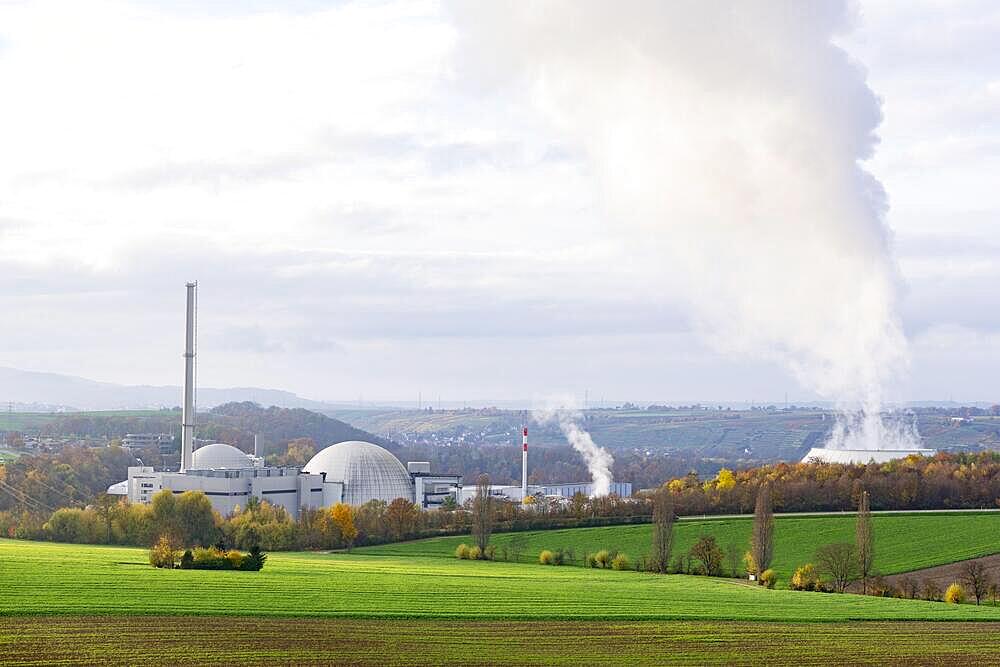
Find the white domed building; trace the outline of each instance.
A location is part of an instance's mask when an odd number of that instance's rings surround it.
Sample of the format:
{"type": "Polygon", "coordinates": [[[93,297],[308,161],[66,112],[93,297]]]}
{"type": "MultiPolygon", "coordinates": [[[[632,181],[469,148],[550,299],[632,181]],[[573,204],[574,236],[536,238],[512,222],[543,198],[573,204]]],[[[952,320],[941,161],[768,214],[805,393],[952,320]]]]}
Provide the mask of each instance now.
{"type": "MultiPolygon", "coordinates": [[[[303,473],[323,476],[325,490],[330,485],[337,485],[341,487],[339,502],[355,506],[362,505],[372,500],[378,500],[389,503],[398,498],[402,498],[426,508],[440,505],[448,495],[456,498],[462,482],[460,475],[432,475],[428,462],[410,462],[406,466],[389,451],[372,443],[361,441],[345,441],[327,447],[316,454],[303,468],[303,473]]],[[[328,492],[324,499],[324,504],[333,504],[328,492]]]]}
{"type": "Polygon", "coordinates": [[[343,485],[341,502],[353,505],[361,505],[371,500],[381,500],[388,503],[397,498],[403,498],[414,502],[414,481],[406,467],[389,451],[372,443],[361,441],[346,441],[329,446],[317,453],[303,468],[303,472],[322,475],[326,483],[337,482],[343,485]]]}
{"type": "Polygon", "coordinates": [[[194,449],[192,457],[192,470],[239,469],[254,467],[250,456],[234,446],[221,443],[213,443],[194,449]]]}

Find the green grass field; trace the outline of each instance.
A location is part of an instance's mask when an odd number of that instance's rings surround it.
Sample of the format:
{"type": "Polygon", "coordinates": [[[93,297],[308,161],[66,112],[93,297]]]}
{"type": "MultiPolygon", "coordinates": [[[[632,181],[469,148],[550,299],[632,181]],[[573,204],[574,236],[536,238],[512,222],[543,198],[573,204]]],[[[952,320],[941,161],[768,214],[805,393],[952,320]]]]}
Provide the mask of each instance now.
{"type": "MultiPolygon", "coordinates": [[[[940,514],[895,514],[874,516],[876,568],[882,574],[895,574],[1000,552],[1000,513],[944,513],[940,514]]],[[[517,538],[524,541],[520,561],[535,562],[541,549],[572,549],[579,565],[586,554],[602,549],[615,549],[625,552],[633,559],[648,554],[652,527],[648,524],[500,534],[495,535],[492,541],[499,549],[517,538]]],[[[836,541],[854,541],[854,515],[841,516],[783,517],[776,518],[774,567],[781,581],[787,582],[795,568],[812,560],[818,546],[836,541]]],[[[687,551],[701,534],[714,535],[724,550],[728,543],[735,543],[745,552],[750,538],[751,519],[735,519],[682,520],[676,524],[673,554],[687,551]]],[[[355,553],[404,557],[414,556],[454,558],[455,547],[462,542],[471,543],[471,538],[466,536],[431,539],[361,548],[355,553]]]]}
{"type": "MultiPolygon", "coordinates": [[[[1000,608],[764,589],[736,580],[495,562],[460,561],[441,557],[442,541],[396,545],[411,555],[376,555],[374,548],[355,554],[271,553],[262,573],[151,569],[144,549],[0,540],[0,664],[238,664],[441,665],[720,664],[988,664],[995,661],[1000,634],[1000,608]]],[[[591,528],[572,533],[583,545],[594,536],[591,528]]],[[[993,524],[967,524],[967,528],[991,529],[993,524]]],[[[913,524],[899,524],[900,534],[913,524]]]]}
{"type": "Polygon", "coordinates": [[[0,615],[51,614],[160,614],[294,616],[373,618],[632,620],[666,619],[798,622],[843,622],[857,620],[1000,620],[1000,608],[856,596],[765,590],[738,580],[490,562],[459,561],[455,559],[307,553],[272,553],[262,573],[152,569],[147,563],[145,549],[87,546],[2,540],[0,544],[0,615]]]}

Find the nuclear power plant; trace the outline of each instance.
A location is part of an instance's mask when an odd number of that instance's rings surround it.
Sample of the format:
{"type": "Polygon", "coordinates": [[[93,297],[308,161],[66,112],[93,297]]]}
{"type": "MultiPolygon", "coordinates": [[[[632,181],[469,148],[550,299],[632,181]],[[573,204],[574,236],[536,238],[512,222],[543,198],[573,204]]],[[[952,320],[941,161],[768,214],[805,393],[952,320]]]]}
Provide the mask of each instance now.
{"type": "MultiPolygon", "coordinates": [[[[476,487],[463,488],[461,475],[433,474],[429,462],[419,461],[404,464],[385,448],[369,442],[351,441],[332,444],[320,451],[304,466],[267,466],[261,457],[247,454],[230,444],[210,443],[194,449],[196,419],[195,390],[197,283],[187,283],[181,449],[179,470],[173,472],[142,465],[129,467],[127,480],[111,486],[107,492],[127,496],[132,503],[149,503],[155,494],[165,489],[177,494],[187,491],[200,491],[209,499],[214,509],[226,516],[253,498],[282,507],[294,517],[303,509],[327,507],[340,502],[358,506],[374,500],[390,502],[400,497],[427,509],[438,508],[450,498],[460,504],[476,494],[476,487]]],[[[519,502],[538,494],[566,499],[577,493],[593,495],[591,483],[528,485],[528,430],[525,426],[522,432],[522,478],[520,486],[491,486],[490,495],[519,502]]],[[[616,483],[610,491],[622,496],[631,496],[631,483],[616,483]]]]}

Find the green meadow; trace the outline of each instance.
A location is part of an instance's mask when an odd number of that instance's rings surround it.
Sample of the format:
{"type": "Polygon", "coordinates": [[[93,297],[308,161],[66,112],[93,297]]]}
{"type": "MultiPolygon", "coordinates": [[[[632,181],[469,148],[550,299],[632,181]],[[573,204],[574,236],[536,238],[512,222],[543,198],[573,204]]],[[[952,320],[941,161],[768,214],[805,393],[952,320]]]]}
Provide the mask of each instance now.
{"type": "MultiPolygon", "coordinates": [[[[895,574],[1000,552],[1000,513],[927,513],[874,515],[873,520],[875,539],[875,565],[878,572],[886,575],[895,574]]],[[[536,562],[542,549],[572,550],[576,563],[581,565],[586,554],[605,549],[625,552],[634,560],[649,553],[652,525],[634,525],[496,534],[491,541],[500,550],[516,541],[521,543],[519,561],[536,562]]],[[[811,561],[817,548],[827,543],[854,540],[855,520],[853,515],[840,516],[776,517],[775,530],[774,568],[780,581],[787,582],[796,567],[811,561]]],[[[751,527],[750,518],[681,520],[676,523],[673,554],[686,552],[701,535],[713,535],[724,550],[729,543],[738,545],[742,553],[748,549],[751,527]]],[[[355,553],[401,557],[454,558],[455,547],[462,542],[471,544],[471,538],[465,536],[430,539],[356,549],[355,553]]]]}
{"type": "Polygon", "coordinates": [[[359,554],[271,553],[262,573],[151,569],[144,549],[0,540],[0,615],[136,615],[206,615],[295,617],[559,620],[705,620],[801,622],[844,622],[857,620],[1000,621],[1000,608],[857,596],[767,590],[736,580],[495,562],[462,561],[430,556],[380,556],[359,554]]]}

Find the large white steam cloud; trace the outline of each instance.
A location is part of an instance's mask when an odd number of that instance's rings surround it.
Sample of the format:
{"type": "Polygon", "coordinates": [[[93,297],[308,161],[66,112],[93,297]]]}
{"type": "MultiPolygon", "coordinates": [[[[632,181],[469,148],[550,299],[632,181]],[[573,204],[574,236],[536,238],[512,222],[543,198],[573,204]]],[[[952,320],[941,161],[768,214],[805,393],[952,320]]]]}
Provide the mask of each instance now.
{"type": "Polygon", "coordinates": [[[829,446],[872,448],[912,447],[913,432],[884,423],[884,386],[907,365],[907,345],[896,314],[898,278],[885,223],[886,197],[881,185],[859,164],[872,154],[881,117],[879,100],[865,82],[865,72],[833,41],[854,20],[848,3],[635,0],[625,3],[584,0],[521,1],[454,4],[463,61],[472,65],[477,77],[513,94],[525,89],[559,130],[587,151],[617,234],[633,241],[634,262],[658,267],[662,283],[682,281],[696,322],[715,346],[729,353],[780,361],[807,387],[836,402],[846,412],[829,446]]]}
{"type": "Polygon", "coordinates": [[[556,423],[571,446],[583,457],[592,479],[592,496],[605,496],[609,494],[612,481],[612,473],[613,457],[607,450],[595,443],[589,433],[580,427],[577,422],[582,419],[582,414],[577,409],[557,408],[547,408],[533,411],[533,418],[537,423],[544,424],[556,423]]]}

